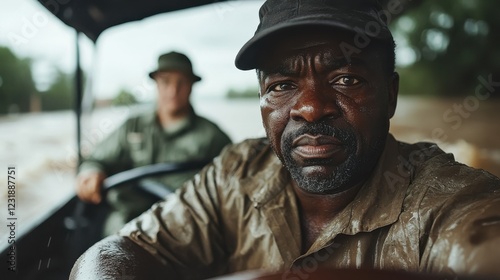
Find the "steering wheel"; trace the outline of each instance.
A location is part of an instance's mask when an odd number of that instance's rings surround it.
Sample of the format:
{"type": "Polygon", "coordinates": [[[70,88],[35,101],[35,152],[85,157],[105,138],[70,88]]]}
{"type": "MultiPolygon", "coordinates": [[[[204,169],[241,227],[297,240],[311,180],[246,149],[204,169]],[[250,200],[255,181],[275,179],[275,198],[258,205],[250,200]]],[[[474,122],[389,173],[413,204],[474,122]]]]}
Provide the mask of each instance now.
{"type": "Polygon", "coordinates": [[[200,161],[196,161],[173,163],[161,163],[139,167],[115,174],[106,178],[103,183],[103,192],[107,193],[109,190],[130,182],[138,182],[138,188],[160,199],[162,199],[171,192],[160,183],[149,181],[140,181],[142,178],[151,177],[162,175],[162,176],[170,174],[183,172],[193,170],[200,169],[212,161],[210,160],[202,160],[200,161]]]}
{"type": "MultiPolygon", "coordinates": [[[[118,173],[108,177],[103,182],[103,186],[102,190],[104,195],[110,190],[124,185],[131,182],[137,182],[137,188],[148,193],[159,200],[163,199],[172,192],[162,184],[157,182],[142,180],[147,177],[161,176],[193,170],[200,169],[212,161],[210,160],[193,161],[174,163],[161,163],[139,167],[118,173]]],[[[90,205],[75,198],[77,201],[73,212],[71,216],[67,216],[64,220],[65,229],[75,232],[84,232],[86,228],[93,228],[96,220],[104,221],[102,215],[99,216],[100,210],[107,207],[102,205],[90,205]],[[94,220],[87,217],[94,215],[94,220]]],[[[94,230],[92,232],[98,232],[100,237],[100,230],[94,230]]]]}

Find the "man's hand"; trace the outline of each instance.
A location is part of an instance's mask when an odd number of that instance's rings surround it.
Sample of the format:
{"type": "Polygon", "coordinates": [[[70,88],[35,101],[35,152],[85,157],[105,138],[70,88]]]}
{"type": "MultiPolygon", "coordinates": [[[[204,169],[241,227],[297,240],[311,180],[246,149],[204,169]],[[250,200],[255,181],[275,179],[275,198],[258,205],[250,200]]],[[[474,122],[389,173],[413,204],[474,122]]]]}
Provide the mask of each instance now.
{"type": "Polygon", "coordinates": [[[78,175],[77,180],[76,191],[78,196],[82,201],[91,203],[96,204],[100,203],[102,199],[101,191],[102,183],[106,176],[103,172],[94,172],[84,173],[78,175]]]}

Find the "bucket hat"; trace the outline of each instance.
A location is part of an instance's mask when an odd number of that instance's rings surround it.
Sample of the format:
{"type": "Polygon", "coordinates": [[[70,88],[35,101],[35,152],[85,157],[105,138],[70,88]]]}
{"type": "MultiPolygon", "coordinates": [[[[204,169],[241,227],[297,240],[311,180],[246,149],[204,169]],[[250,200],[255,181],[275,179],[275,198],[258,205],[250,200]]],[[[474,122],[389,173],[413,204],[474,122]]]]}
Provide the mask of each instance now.
{"type": "Polygon", "coordinates": [[[176,71],[180,71],[192,77],[193,82],[201,81],[201,77],[193,73],[192,66],[191,62],[187,56],[183,54],[178,52],[173,51],[168,53],[162,54],[158,59],[158,64],[157,69],[149,73],[149,77],[153,79],[155,75],[159,72],[176,71]]]}

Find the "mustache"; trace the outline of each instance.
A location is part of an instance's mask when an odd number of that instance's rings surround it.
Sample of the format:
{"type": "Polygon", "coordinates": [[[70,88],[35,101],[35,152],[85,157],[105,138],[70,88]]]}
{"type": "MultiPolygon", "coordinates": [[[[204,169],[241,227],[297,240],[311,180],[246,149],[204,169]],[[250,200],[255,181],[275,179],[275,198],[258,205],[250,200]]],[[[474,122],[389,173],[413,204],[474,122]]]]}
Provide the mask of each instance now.
{"type": "Polygon", "coordinates": [[[342,129],[335,127],[333,127],[325,123],[306,123],[298,129],[293,132],[286,137],[284,142],[291,145],[294,140],[300,136],[307,134],[315,136],[316,135],[322,135],[334,137],[344,144],[351,144],[356,141],[356,136],[355,138],[354,132],[348,129],[342,129]]]}

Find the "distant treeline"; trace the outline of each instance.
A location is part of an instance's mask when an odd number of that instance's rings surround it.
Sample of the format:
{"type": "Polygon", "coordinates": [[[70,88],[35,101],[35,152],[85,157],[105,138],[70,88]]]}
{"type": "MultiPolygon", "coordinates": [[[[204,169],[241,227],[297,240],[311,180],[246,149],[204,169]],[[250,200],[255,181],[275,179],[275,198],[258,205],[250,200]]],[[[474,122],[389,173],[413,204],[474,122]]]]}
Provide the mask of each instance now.
{"type": "Polygon", "coordinates": [[[500,26],[500,18],[498,14],[498,1],[462,0],[441,0],[439,1],[425,1],[408,11],[393,22],[391,27],[395,36],[400,55],[405,54],[401,59],[410,60],[411,64],[398,67],[401,78],[400,93],[405,94],[414,94],[434,96],[463,96],[477,94],[479,88],[485,87],[492,92],[491,97],[500,97],[500,38],[499,34],[500,26]],[[496,89],[490,88],[496,84],[496,89]]]}
{"type": "MultiPolygon", "coordinates": [[[[43,86],[43,89],[37,89],[32,72],[32,59],[18,58],[9,48],[0,46],[0,115],[18,113],[44,111],[65,110],[72,109],[74,105],[74,92],[75,88],[74,75],[66,73],[54,67],[52,73],[44,73],[51,78],[48,84],[43,86]]],[[[112,101],[111,105],[128,105],[138,103],[135,97],[129,90],[121,89],[112,101]]]]}
{"type": "Polygon", "coordinates": [[[226,94],[226,97],[229,98],[258,98],[259,96],[259,91],[258,87],[252,87],[241,90],[235,89],[229,89],[226,94]]]}
{"type": "Polygon", "coordinates": [[[48,111],[70,109],[73,103],[73,76],[56,69],[53,74],[52,80],[43,91],[36,88],[31,69],[32,60],[18,58],[10,49],[0,46],[0,114],[19,113],[34,111],[48,111]]]}

